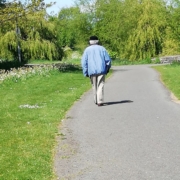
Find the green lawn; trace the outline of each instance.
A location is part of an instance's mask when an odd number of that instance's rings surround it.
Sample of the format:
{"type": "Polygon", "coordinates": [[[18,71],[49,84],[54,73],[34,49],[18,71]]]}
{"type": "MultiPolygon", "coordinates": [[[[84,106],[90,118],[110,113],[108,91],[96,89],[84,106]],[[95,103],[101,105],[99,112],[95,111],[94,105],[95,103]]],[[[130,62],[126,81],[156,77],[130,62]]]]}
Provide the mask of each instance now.
{"type": "Polygon", "coordinates": [[[53,152],[55,144],[55,138],[58,134],[58,126],[68,110],[75,101],[80,98],[81,95],[91,87],[89,79],[83,77],[81,70],[78,71],[65,73],[57,71],[53,71],[46,76],[33,76],[24,80],[20,80],[17,82],[12,82],[10,81],[0,84],[0,110],[1,114],[0,119],[0,174],[0,179],[5,180],[49,180],[54,178],[53,171],[53,152]]]}
{"type": "Polygon", "coordinates": [[[64,63],[71,64],[80,65],[81,64],[81,60],[79,59],[69,59],[60,61],[55,61],[41,60],[32,60],[27,63],[29,64],[51,64],[64,63]]]}
{"type": "MultiPolygon", "coordinates": [[[[57,61],[48,61],[38,60],[34,60],[27,63],[31,64],[49,64],[64,63],[72,64],[76,65],[80,65],[81,63],[81,59],[65,59],[67,60],[57,61]]],[[[145,64],[149,64],[154,63],[149,59],[147,59],[139,61],[133,61],[118,59],[114,59],[116,60],[112,60],[112,66],[128,65],[132,65],[145,64]]],[[[157,61],[153,62],[156,63],[157,63],[157,61]]]]}
{"type": "Polygon", "coordinates": [[[170,91],[172,91],[175,96],[180,100],[180,65],[178,64],[174,64],[170,65],[158,66],[154,67],[159,73],[160,71],[161,77],[161,78],[163,82],[167,87],[170,91]]]}

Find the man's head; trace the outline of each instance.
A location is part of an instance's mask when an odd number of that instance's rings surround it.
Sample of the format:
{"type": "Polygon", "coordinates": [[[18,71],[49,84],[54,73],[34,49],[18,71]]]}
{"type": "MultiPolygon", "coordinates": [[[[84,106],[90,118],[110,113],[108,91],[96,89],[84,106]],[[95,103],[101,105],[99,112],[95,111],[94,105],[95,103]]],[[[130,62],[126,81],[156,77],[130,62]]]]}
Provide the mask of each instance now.
{"type": "Polygon", "coordinates": [[[97,36],[91,36],[89,40],[90,45],[97,44],[98,44],[99,41],[97,36]]]}

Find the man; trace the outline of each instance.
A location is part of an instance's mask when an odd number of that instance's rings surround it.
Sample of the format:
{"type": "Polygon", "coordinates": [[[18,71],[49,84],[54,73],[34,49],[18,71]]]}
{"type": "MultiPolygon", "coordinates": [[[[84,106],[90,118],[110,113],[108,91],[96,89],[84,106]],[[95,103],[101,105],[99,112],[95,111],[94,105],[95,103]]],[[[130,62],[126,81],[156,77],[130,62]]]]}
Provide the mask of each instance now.
{"type": "Polygon", "coordinates": [[[83,54],[81,62],[84,76],[89,77],[90,77],[91,83],[93,88],[94,96],[94,101],[98,106],[102,106],[103,105],[104,97],[104,91],[105,75],[108,73],[111,66],[111,60],[108,53],[104,47],[99,45],[98,46],[99,41],[97,36],[91,36],[89,40],[89,42],[90,46],[86,48],[83,54]]]}

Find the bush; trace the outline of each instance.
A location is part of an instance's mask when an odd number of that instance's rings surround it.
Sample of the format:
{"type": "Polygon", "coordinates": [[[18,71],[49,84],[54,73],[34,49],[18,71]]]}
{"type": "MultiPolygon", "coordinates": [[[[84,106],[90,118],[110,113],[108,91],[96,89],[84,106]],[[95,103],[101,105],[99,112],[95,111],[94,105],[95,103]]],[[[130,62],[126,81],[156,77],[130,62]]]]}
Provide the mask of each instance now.
{"type": "Polygon", "coordinates": [[[14,61],[10,61],[6,60],[4,61],[0,61],[0,69],[9,70],[12,68],[16,68],[24,66],[24,64],[28,63],[26,62],[22,61],[24,62],[14,61]]]}
{"type": "Polygon", "coordinates": [[[159,58],[156,58],[154,62],[156,64],[160,64],[161,62],[159,58]]]}
{"type": "Polygon", "coordinates": [[[116,59],[118,54],[116,53],[118,52],[112,51],[108,51],[109,55],[112,60],[115,60],[116,59]]]}

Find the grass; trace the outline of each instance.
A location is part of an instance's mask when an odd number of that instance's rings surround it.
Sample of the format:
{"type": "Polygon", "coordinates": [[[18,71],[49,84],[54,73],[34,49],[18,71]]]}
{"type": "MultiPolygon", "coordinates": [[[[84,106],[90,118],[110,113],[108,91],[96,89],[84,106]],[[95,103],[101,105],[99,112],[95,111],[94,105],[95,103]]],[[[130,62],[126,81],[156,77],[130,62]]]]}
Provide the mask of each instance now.
{"type": "Polygon", "coordinates": [[[180,77],[179,79],[180,75],[180,64],[176,63],[174,63],[174,64],[162,66],[156,66],[152,68],[155,68],[159,73],[160,71],[162,81],[163,81],[167,88],[180,100],[180,77]]]}
{"type": "Polygon", "coordinates": [[[65,60],[59,61],[55,61],[41,60],[32,60],[27,63],[29,64],[49,64],[64,63],[71,64],[80,65],[81,61],[80,59],[67,59],[65,60]]]}
{"type": "Polygon", "coordinates": [[[134,61],[119,59],[114,59],[113,61],[112,59],[112,64],[113,66],[128,65],[135,65],[146,64],[159,63],[159,61],[152,62],[151,59],[147,59],[139,61],[134,61]]]}
{"type": "MultiPolygon", "coordinates": [[[[114,59],[112,60],[112,64],[113,66],[128,65],[133,65],[144,64],[159,63],[159,61],[157,60],[153,62],[152,63],[151,59],[147,59],[139,61],[121,60],[123,59],[114,59]]],[[[79,65],[81,64],[81,59],[65,59],[67,60],[57,61],[46,61],[38,60],[30,61],[29,64],[45,64],[60,63],[65,63],[79,65]]]]}
{"type": "Polygon", "coordinates": [[[54,61],[44,60],[32,60],[27,63],[29,64],[49,64],[60,63],[63,61],[57,61],[59,60],[54,61]]]}
{"type": "MultiPolygon", "coordinates": [[[[53,158],[54,148],[56,144],[55,137],[58,136],[58,127],[61,121],[64,117],[67,111],[75,101],[79,99],[82,94],[90,88],[89,79],[83,77],[81,70],[77,70],[75,71],[61,72],[57,71],[53,71],[45,76],[32,76],[24,80],[19,80],[16,82],[10,80],[0,84],[0,110],[1,114],[0,119],[0,160],[1,164],[0,169],[0,179],[14,179],[43,180],[48,180],[56,178],[53,171],[53,158]]],[[[180,72],[180,65],[176,64],[171,65],[153,67],[161,73],[161,78],[168,88],[180,99],[180,78],[179,80],[180,72]]]]}
{"type": "Polygon", "coordinates": [[[68,110],[75,101],[80,98],[81,95],[90,88],[90,84],[89,79],[83,77],[81,70],[73,72],[65,72],[53,71],[46,76],[34,76],[24,80],[20,80],[16,82],[11,81],[11,80],[3,82],[0,86],[0,110],[1,114],[0,119],[0,160],[1,164],[0,169],[0,179],[14,179],[22,180],[20,179],[33,180],[49,180],[54,178],[53,169],[53,152],[55,144],[55,138],[58,134],[58,126],[68,110]]]}

